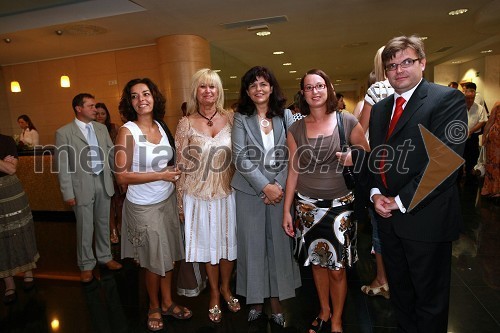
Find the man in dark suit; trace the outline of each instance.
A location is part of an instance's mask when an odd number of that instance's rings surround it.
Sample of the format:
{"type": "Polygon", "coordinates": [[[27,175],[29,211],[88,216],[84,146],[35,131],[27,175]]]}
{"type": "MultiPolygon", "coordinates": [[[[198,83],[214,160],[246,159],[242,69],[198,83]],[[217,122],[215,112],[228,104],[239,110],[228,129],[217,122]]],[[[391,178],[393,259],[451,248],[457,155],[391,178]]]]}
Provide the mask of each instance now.
{"type": "Polygon", "coordinates": [[[419,128],[421,124],[441,141],[458,154],[462,156],[467,135],[467,115],[464,96],[461,91],[427,82],[423,77],[426,61],[422,40],[415,36],[394,38],[388,42],[382,54],[386,75],[396,93],[373,105],[369,126],[371,151],[370,160],[370,170],[373,176],[370,197],[376,211],[385,265],[391,290],[391,296],[398,323],[398,332],[422,333],[447,332],[450,284],[452,240],[457,239],[462,222],[456,178],[456,172],[449,176],[415,207],[410,210],[410,204],[421,181],[429,160],[419,128]],[[449,128],[461,129],[456,132],[449,128]]]}
{"type": "Polygon", "coordinates": [[[56,143],[57,149],[56,158],[59,172],[58,176],[61,190],[64,201],[73,208],[77,222],[77,262],[81,272],[81,281],[85,283],[93,280],[92,270],[97,263],[92,248],[95,229],[95,245],[97,261],[113,271],[123,267],[112,258],[110,247],[109,227],[110,207],[110,200],[114,192],[112,173],[113,155],[110,151],[113,145],[106,127],[95,121],[96,114],[95,99],[91,94],[83,93],[74,97],[72,104],[75,115],[74,120],[56,131],[56,143]]]}

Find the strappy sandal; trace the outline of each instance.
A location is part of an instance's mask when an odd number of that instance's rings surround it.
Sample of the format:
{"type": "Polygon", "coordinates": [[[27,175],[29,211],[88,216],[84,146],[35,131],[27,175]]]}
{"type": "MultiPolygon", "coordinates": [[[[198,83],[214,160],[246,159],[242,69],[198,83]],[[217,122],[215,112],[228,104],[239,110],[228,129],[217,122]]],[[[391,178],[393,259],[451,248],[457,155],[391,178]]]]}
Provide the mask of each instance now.
{"type": "Polygon", "coordinates": [[[271,318],[272,322],[281,327],[284,327],[285,325],[285,321],[284,314],[282,313],[273,313],[272,315],[271,313],[271,318]]]}
{"type": "Polygon", "coordinates": [[[3,303],[6,305],[8,305],[14,303],[17,299],[17,294],[16,289],[12,288],[8,289],[6,289],[5,292],[3,299],[3,303]]]}
{"type": "Polygon", "coordinates": [[[229,310],[234,313],[235,313],[242,309],[241,308],[239,301],[239,300],[232,295],[231,294],[229,302],[228,300],[227,303],[227,305],[229,310]]]}
{"type": "Polygon", "coordinates": [[[155,331],[159,331],[163,329],[163,320],[160,316],[160,318],[153,318],[149,316],[156,313],[162,314],[161,313],[161,309],[159,308],[155,308],[157,309],[149,309],[148,314],[147,322],[147,326],[148,330],[155,332],[155,331]]]}
{"type": "Polygon", "coordinates": [[[214,323],[218,323],[220,322],[222,317],[222,313],[218,305],[215,305],[215,306],[211,308],[208,310],[209,314],[208,314],[210,321],[212,321],[214,323]]]}
{"type": "Polygon", "coordinates": [[[259,311],[254,308],[253,308],[249,311],[248,316],[248,322],[250,322],[254,321],[263,317],[263,312],[261,311],[259,311]]]}
{"type": "Polygon", "coordinates": [[[161,314],[164,316],[171,316],[177,319],[184,320],[188,319],[192,317],[192,311],[187,308],[183,306],[177,305],[177,304],[173,302],[169,308],[165,311],[162,310],[161,314]],[[177,307],[180,311],[176,312],[173,310],[177,307]]]}
{"type": "Polygon", "coordinates": [[[308,330],[308,333],[311,331],[313,331],[316,333],[323,332],[327,325],[325,324],[330,320],[323,321],[319,316],[315,318],[315,319],[311,324],[308,330]],[[313,325],[314,322],[315,321],[317,324],[318,325],[313,325]]]}
{"type": "Polygon", "coordinates": [[[361,291],[367,295],[370,296],[382,296],[387,299],[391,298],[390,297],[390,294],[389,287],[387,283],[384,284],[378,287],[372,287],[369,285],[364,285],[361,287],[361,291]]]}

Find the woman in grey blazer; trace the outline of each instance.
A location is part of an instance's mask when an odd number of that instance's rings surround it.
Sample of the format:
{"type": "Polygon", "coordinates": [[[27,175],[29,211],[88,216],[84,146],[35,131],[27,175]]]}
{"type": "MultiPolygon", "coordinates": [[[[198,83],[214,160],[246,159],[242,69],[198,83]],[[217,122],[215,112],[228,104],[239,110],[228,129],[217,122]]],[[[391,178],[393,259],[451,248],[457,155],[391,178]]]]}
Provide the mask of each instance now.
{"type": "Polygon", "coordinates": [[[286,100],[273,74],[265,67],[256,66],[252,68],[242,77],[239,100],[234,119],[232,134],[233,155],[236,171],[231,184],[236,191],[237,231],[237,247],[238,257],[236,293],[246,297],[247,303],[252,305],[247,320],[252,321],[263,316],[262,309],[265,298],[270,298],[273,322],[284,327],[284,319],[280,301],[295,296],[295,289],[301,285],[298,267],[293,257],[292,240],[281,230],[281,221],[283,217],[283,191],[286,183],[287,169],[287,158],[286,137],[287,129],[293,121],[291,111],[284,108],[286,100]]]}

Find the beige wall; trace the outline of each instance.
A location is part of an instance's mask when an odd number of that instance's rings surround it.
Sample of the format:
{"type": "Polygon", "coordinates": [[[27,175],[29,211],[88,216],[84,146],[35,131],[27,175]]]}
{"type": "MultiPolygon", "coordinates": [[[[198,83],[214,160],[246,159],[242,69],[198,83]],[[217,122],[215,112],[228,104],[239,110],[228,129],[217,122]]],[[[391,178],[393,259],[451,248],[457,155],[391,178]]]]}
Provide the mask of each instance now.
{"type": "Polygon", "coordinates": [[[117,108],[122,88],[131,79],[138,77],[148,77],[159,84],[161,90],[158,67],[159,63],[156,46],[147,46],[138,48],[73,57],[33,63],[8,66],[3,67],[2,85],[6,85],[1,93],[6,95],[6,103],[0,103],[0,118],[9,120],[1,128],[2,132],[8,135],[16,134],[20,132],[17,122],[17,117],[22,114],[28,114],[39,131],[41,144],[53,144],[55,140],[54,136],[56,129],[75,118],[71,105],[73,97],[79,93],[86,92],[93,94],[98,102],[104,102],[108,107],[113,122],[121,124],[117,108]],[[71,88],[60,88],[59,79],[62,74],[69,75],[71,82],[71,88]],[[20,82],[22,91],[18,93],[10,93],[10,81],[14,79],[20,82]]]}

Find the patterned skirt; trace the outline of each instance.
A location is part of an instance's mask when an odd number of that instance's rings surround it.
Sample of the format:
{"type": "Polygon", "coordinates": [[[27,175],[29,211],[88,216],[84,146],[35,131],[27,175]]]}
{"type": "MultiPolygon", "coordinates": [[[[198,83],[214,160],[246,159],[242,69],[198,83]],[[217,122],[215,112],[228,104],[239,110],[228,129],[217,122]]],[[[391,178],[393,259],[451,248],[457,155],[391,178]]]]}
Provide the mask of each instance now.
{"type": "Polygon", "coordinates": [[[307,267],[310,263],[333,270],[337,270],[352,266],[358,259],[356,247],[357,237],[356,239],[357,227],[356,223],[353,219],[353,209],[354,195],[351,193],[345,196],[332,200],[326,200],[310,198],[297,192],[295,198],[295,228],[296,226],[294,251],[296,256],[300,263],[307,267]]]}
{"type": "Polygon", "coordinates": [[[0,177],[0,278],[9,277],[21,272],[25,272],[36,268],[36,263],[39,258],[39,254],[37,250],[34,229],[34,224],[27,197],[17,176],[13,175],[0,177]]]}

